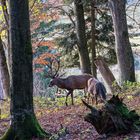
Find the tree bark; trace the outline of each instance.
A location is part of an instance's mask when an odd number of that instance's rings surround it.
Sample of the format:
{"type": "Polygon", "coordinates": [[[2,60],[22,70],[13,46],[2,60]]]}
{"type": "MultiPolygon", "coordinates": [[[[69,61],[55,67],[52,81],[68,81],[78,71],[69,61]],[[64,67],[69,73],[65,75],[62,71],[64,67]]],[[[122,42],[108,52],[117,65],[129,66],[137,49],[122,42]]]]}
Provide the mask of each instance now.
{"type": "Polygon", "coordinates": [[[76,22],[76,26],[77,36],[78,46],[80,61],[80,65],[82,72],[83,73],[87,73],[91,74],[91,69],[89,55],[87,46],[87,42],[85,30],[85,25],[84,12],[83,5],[81,0],[74,0],[75,8],[76,22]]]}
{"type": "Polygon", "coordinates": [[[135,82],[135,77],[134,60],[133,55],[129,40],[128,31],[126,16],[125,6],[126,0],[109,0],[110,4],[110,8],[112,15],[114,27],[115,35],[115,37],[116,51],[118,63],[120,70],[120,78],[122,84],[124,81],[128,81],[135,82]]]}
{"type": "Polygon", "coordinates": [[[1,97],[6,98],[8,96],[9,96],[10,81],[10,79],[7,65],[6,58],[2,42],[1,37],[0,38],[0,77],[1,81],[0,79],[2,91],[3,96],[1,97]]]}
{"type": "Polygon", "coordinates": [[[96,66],[95,67],[94,61],[96,57],[96,46],[95,33],[96,35],[95,28],[95,19],[96,21],[95,14],[95,8],[96,0],[92,0],[94,1],[91,1],[91,37],[92,41],[91,45],[92,55],[92,60],[91,67],[92,65],[91,71],[92,69],[92,74],[96,79],[97,75],[96,66]]]}
{"type": "Polygon", "coordinates": [[[95,60],[95,64],[100,72],[104,79],[108,85],[110,89],[111,93],[113,93],[119,90],[120,92],[121,89],[116,80],[110,69],[109,69],[107,65],[103,59],[104,58],[99,57],[95,60]]]}
{"type": "Polygon", "coordinates": [[[9,1],[10,21],[10,42],[12,58],[12,66],[11,70],[12,74],[11,83],[11,104],[10,108],[11,116],[11,124],[9,129],[5,135],[0,139],[3,140],[31,140],[32,137],[47,137],[49,136],[40,126],[35,116],[33,105],[33,84],[32,55],[32,51],[30,33],[29,13],[28,4],[28,0],[11,0],[9,1]]]}
{"type": "Polygon", "coordinates": [[[105,105],[101,108],[98,110],[90,105],[88,104],[83,100],[82,101],[85,106],[91,110],[91,113],[89,113],[84,117],[85,121],[86,121],[92,124],[95,128],[98,133],[104,135],[102,134],[106,134],[106,136],[116,135],[127,134],[136,131],[138,131],[140,126],[137,122],[139,122],[139,120],[140,116],[137,114],[135,110],[129,110],[127,106],[122,101],[118,96],[114,96],[113,94],[113,97],[107,101],[105,105]]]}

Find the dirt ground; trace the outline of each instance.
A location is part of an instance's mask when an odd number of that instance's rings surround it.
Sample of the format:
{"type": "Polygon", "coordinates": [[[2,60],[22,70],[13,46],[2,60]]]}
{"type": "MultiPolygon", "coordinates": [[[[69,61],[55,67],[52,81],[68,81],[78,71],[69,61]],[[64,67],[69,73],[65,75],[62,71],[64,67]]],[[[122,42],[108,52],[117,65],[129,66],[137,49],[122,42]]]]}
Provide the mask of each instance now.
{"type": "MultiPolygon", "coordinates": [[[[123,135],[114,137],[107,138],[98,134],[93,126],[89,123],[84,121],[84,116],[89,112],[82,103],[79,104],[79,103],[73,106],[71,105],[67,107],[66,106],[58,107],[53,107],[49,108],[43,107],[36,107],[35,109],[36,115],[41,125],[44,129],[46,131],[52,134],[56,134],[60,129],[62,126],[66,128],[68,133],[61,138],[59,139],[62,140],[106,140],[140,140],[140,134],[138,133],[132,133],[127,135],[123,135]]],[[[136,109],[137,112],[139,112],[140,106],[140,96],[136,97],[132,98],[134,99],[128,101],[126,98],[125,102],[127,103],[128,107],[132,109],[136,109]]],[[[0,135],[1,137],[8,128],[10,119],[8,118],[4,118],[6,119],[0,119],[0,135]]]]}

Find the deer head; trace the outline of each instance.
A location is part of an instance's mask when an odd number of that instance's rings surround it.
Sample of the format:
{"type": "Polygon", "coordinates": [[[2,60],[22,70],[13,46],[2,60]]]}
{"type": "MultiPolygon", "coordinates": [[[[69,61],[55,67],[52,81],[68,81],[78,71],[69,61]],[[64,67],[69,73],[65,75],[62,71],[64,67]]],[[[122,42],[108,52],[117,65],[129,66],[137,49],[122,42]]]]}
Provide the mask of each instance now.
{"type": "Polygon", "coordinates": [[[49,87],[51,87],[55,85],[57,85],[59,78],[60,77],[54,77],[56,78],[52,79],[49,85],[49,87]]]}

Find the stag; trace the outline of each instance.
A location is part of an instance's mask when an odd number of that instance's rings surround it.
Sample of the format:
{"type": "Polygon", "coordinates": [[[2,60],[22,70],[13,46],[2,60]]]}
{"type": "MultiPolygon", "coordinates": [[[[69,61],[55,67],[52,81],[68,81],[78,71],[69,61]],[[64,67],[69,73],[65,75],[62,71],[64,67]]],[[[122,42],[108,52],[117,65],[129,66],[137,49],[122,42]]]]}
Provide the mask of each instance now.
{"type": "MultiPolygon", "coordinates": [[[[67,102],[68,96],[71,95],[72,106],[73,105],[74,105],[73,95],[73,91],[76,89],[84,89],[86,91],[88,87],[87,88],[87,83],[89,79],[93,77],[92,75],[88,74],[76,75],[72,75],[65,78],[61,78],[61,75],[60,77],[58,73],[59,67],[60,66],[58,66],[57,70],[56,70],[54,75],[51,75],[48,77],[52,78],[51,83],[50,81],[49,87],[56,86],[62,89],[66,89],[68,91],[67,93],[65,102],[66,106],[68,105],[67,102]]],[[[51,68],[53,67],[49,66],[51,70],[53,69],[51,68]]],[[[51,72],[50,72],[51,74],[53,73],[51,72]]]]}

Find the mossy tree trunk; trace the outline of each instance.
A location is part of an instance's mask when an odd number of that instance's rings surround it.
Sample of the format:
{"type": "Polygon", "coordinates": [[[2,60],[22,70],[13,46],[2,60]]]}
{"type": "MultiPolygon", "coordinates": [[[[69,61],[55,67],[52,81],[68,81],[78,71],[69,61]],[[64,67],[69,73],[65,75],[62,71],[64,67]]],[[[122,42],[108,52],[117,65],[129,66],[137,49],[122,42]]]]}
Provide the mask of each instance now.
{"type": "Polygon", "coordinates": [[[75,9],[76,23],[77,38],[78,44],[79,55],[80,61],[80,65],[82,73],[87,73],[91,74],[91,69],[89,56],[87,44],[86,34],[85,29],[85,25],[84,12],[82,0],[74,0],[75,9]]]}
{"type": "Polygon", "coordinates": [[[86,121],[92,124],[95,128],[99,134],[106,134],[107,136],[112,135],[116,135],[125,134],[129,133],[133,131],[139,131],[140,129],[140,120],[139,122],[140,116],[134,111],[136,110],[129,110],[127,107],[118,96],[114,96],[114,94],[111,99],[107,101],[105,105],[100,109],[98,110],[95,108],[89,105],[83,100],[82,100],[85,106],[87,106],[91,111],[91,113],[88,113],[85,117],[85,121],[86,121]]]}
{"type": "Polygon", "coordinates": [[[32,59],[32,51],[30,33],[29,13],[28,4],[28,0],[11,0],[9,1],[10,21],[10,42],[12,58],[11,73],[12,77],[11,78],[11,104],[10,108],[11,116],[11,124],[9,129],[1,139],[2,140],[31,140],[33,136],[34,137],[47,137],[49,136],[40,126],[36,118],[34,113],[33,102],[33,80],[32,59]]]}
{"type": "Polygon", "coordinates": [[[109,0],[111,13],[112,13],[112,17],[114,26],[115,38],[116,49],[117,59],[120,71],[120,79],[122,84],[124,81],[128,81],[135,82],[135,75],[134,64],[134,60],[132,51],[131,46],[129,40],[128,30],[126,17],[126,13],[125,8],[126,0],[109,0]]]}

